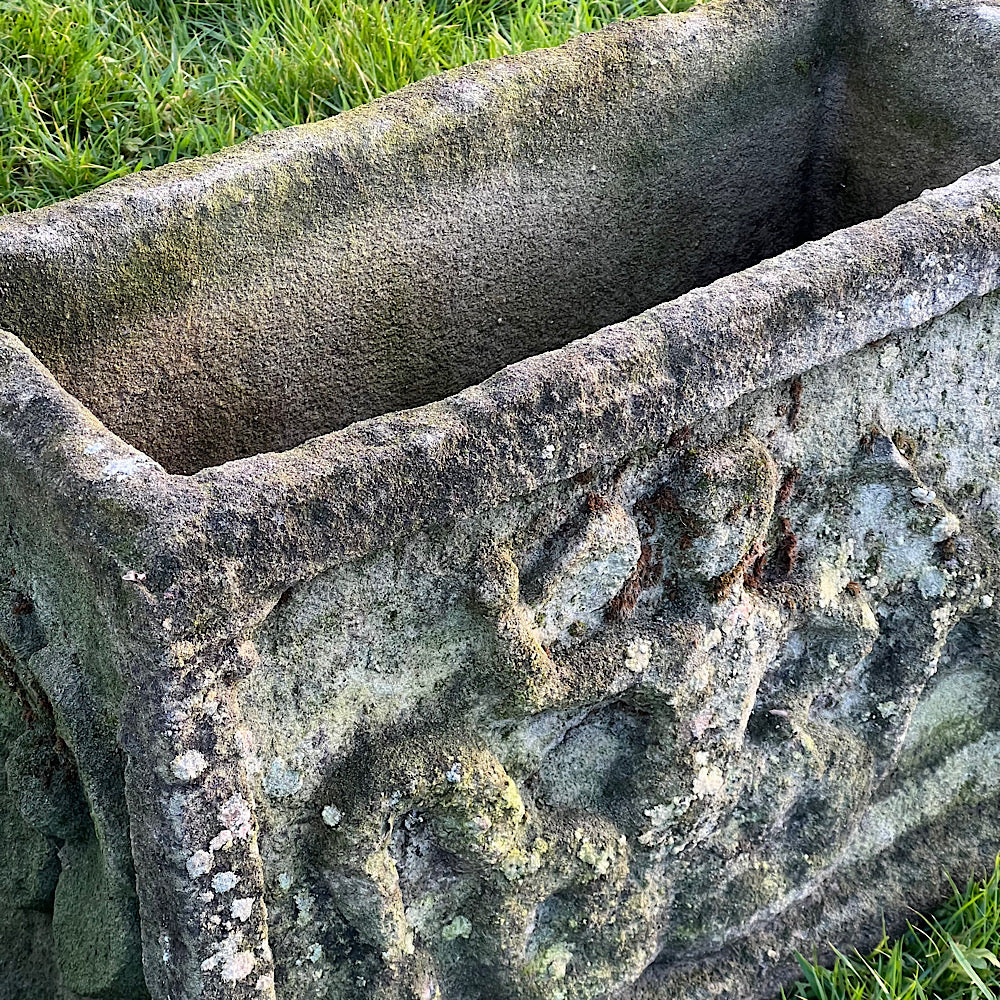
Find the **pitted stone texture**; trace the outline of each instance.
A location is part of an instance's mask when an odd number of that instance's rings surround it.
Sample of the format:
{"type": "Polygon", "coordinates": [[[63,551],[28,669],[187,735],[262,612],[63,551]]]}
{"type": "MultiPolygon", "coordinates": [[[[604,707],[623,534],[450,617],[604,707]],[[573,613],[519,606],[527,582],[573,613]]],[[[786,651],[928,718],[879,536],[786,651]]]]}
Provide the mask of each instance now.
{"type": "Polygon", "coordinates": [[[537,575],[526,589],[537,595],[532,604],[540,639],[543,643],[550,642],[573,629],[578,632],[599,622],[608,603],[619,593],[641,556],[641,545],[638,528],[625,509],[594,494],[587,500],[587,511],[550,541],[549,550],[539,554],[537,575]]]}
{"type": "MultiPolygon", "coordinates": [[[[439,535],[423,535],[302,585],[258,628],[261,669],[241,684],[242,714],[264,756],[293,762],[295,794],[268,793],[269,771],[259,764],[263,856],[279,987],[301,996],[481,997],[766,996],[791,969],[774,961],[776,926],[792,935],[808,905],[953,808],[989,809],[999,768],[1000,716],[991,686],[996,513],[986,500],[998,487],[997,464],[979,459],[1000,437],[993,395],[1000,390],[1000,301],[968,304],[901,342],[883,342],[759,395],[690,429],[680,442],[634,453],[627,464],[552,486],[439,535]],[[646,566],[627,606],[605,590],[605,617],[557,632],[537,611],[540,594],[595,592],[579,582],[580,562],[596,573],[623,549],[646,566]],[[726,957],[750,947],[770,971],[727,972],[726,957]],[[952,389],[926,404],[945,367],[952,389]],[[489,564],[482,552],[509,553],[489,564]],[[323,823],[331,803],[339,820],[323,823]]],[[[842,941],[877,916],[868,902],[855,902],[821,920],[822,933],[842,941]]],[[[994,843],[973,822],[952,858],[994,843]]]]}
{"type": "Polygon", "coordinates": [[[773,459],[759,441],[749,438],[723,442],[721,446],[709,450],[685,449],[671,480],[661,482],[642,504],[642,512],[651,523],[658,523],[666,535],[658,541],[671,572],[678,578],[704,583],[710,581],[722,582],[746,561],[766,530],[773,512],[777,482],[773,459]]]}
{"type": "Polygon", "coordinates": [[[996,491],[998,424],[995,408],[987,403],[1000,388],[997,372],[1000,304],[995,297],[967,304],[905,342],[888,340],[802,378],[802,426],[794,432],[768,416],[781,397],[774,393],[734,409],[727,418],[750,425],[769,440],[779,463],[793,464],[799,474],[783,508],[797,535],[797,564],[785,582],[764,587],[773,599],[785,591],[795,603],[781,653],[762,680],[750,725],[749,783],[735,815],[726,867],[712,877],[687,865],[688,899],[702,898],[701,913],[691,915],[713,943],[701,949],[678,936],[628,996],[768,996],[794,971],[774,960],[807,923],[820,946],[873,942],[889,893],[864,886],[893,864],[902,883],[919,878],[923,906],[942,893],[942,855],[988,857],[998,846],[989,821],[1000,771],[994,640],[998,627],[992,596],[998,584],[996,491]],[[748,867],[742,853],[755,836],[762,849],[748,867]],[[766,970],[742,968],[750,953],[759,956],[766,970]],[[947,371],[944,405],[935,383],[947,371]]]}

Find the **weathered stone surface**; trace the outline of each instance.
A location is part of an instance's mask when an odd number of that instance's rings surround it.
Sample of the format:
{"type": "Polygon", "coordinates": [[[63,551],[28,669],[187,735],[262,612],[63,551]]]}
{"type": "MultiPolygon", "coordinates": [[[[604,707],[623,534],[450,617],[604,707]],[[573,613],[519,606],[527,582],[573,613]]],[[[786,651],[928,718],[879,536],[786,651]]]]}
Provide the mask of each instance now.
{"type": "Polygon", "coordinates": [[[960,877],[991,862],[999,847],[998,538],[1000,531],[1000,177],[999,94],[996,4],[758,0],[623,25],[552,51],[465,68],[319,126],[270,135],[215,157],[125,180],[65,205],[0,221],[0,429],[0,851],[0,997],[116,1000],[222,998],[541,1000],[768,998],[794,973],[793,951],[849,944],[942,893],[945,869],[960,877]]]}

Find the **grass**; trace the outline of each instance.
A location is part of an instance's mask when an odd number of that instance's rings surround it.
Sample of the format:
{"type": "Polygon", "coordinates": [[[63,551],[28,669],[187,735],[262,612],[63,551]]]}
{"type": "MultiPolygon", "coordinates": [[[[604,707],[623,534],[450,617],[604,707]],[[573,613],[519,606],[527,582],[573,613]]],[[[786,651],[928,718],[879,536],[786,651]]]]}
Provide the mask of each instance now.
{"type": "Polygon", "coordinates": [[[891,943],[886,936],[870,956],[838,954],[833,969],[824,969],[799,958],[805,979],[783,995],[784,1000],[966,1000],[1000,1000],[1000,865],[999,858],[992,874],[981,882],[972,881],[963,889],[953,885],[952,899],[932,917],[918,919],[901,938],[891,943]]]}
{"type": "Polygon", "coordinates": [[[441,70],[476,60],[553,45],[621,18],[687,9],[698,0],[218,0],[0,0],[0,213],[38,207],[85,191],[128,172],[214,151],[262,131],[323,119],[441,70]]]}

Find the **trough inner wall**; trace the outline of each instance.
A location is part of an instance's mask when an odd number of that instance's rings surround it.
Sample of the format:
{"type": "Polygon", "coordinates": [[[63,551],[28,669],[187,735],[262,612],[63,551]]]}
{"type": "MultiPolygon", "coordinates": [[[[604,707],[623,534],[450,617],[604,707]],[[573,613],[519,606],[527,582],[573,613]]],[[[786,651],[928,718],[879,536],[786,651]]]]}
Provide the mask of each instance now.
{"type": "MultiPolygon", "coordinates": [[[[970,28],[958,53],[941,19],[902,3],[882,4],[876,12],[805,0],[793,5],[734,5],[704,17],[631,23],[522,60],[538,74],[495,62],[424,83],[333,123],[302,129],[298,138],[266,137],[233,156],[258,160],[242,170],[217,166],[212,180],[143,200],[144,178],[120,184],[64,209],[48,245],[28,250],[0,232],[0,320],[40,356],[61,382],[117,433],[176,473],[264,451],[279,450],[361,419],[445,397],[522,358],[552,349],[837,228],[883,212],[996,156],[1000,148],[988,94],[997,92],[994,49],[970,28]],[[266,159],[283,142],[289,152],[266,159]]],[[[175,178],[207,169],[196,164],[172,167],[175,178]]]]}

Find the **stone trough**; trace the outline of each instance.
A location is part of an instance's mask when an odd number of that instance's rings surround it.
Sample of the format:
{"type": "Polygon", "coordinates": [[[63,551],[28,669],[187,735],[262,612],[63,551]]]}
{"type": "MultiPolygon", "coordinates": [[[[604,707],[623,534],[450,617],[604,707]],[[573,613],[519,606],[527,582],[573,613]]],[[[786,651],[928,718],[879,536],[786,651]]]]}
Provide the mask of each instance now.
{"type": "Polygon", "coordinates": [[[0,220],[0,637],[0,998],[376,1000],[764,1000],[795,976],[794,953],[860,945],[947,894],[946,870],[960,879],[991,866],[1000,845],[1000,704],[997,602],[1000,490],[1000,6],[995,2],[744,0],[616,26],[559,48],[453,71],[324,123],[263,136],[225,153],[132,177],[65,204],[0,220]]]}

